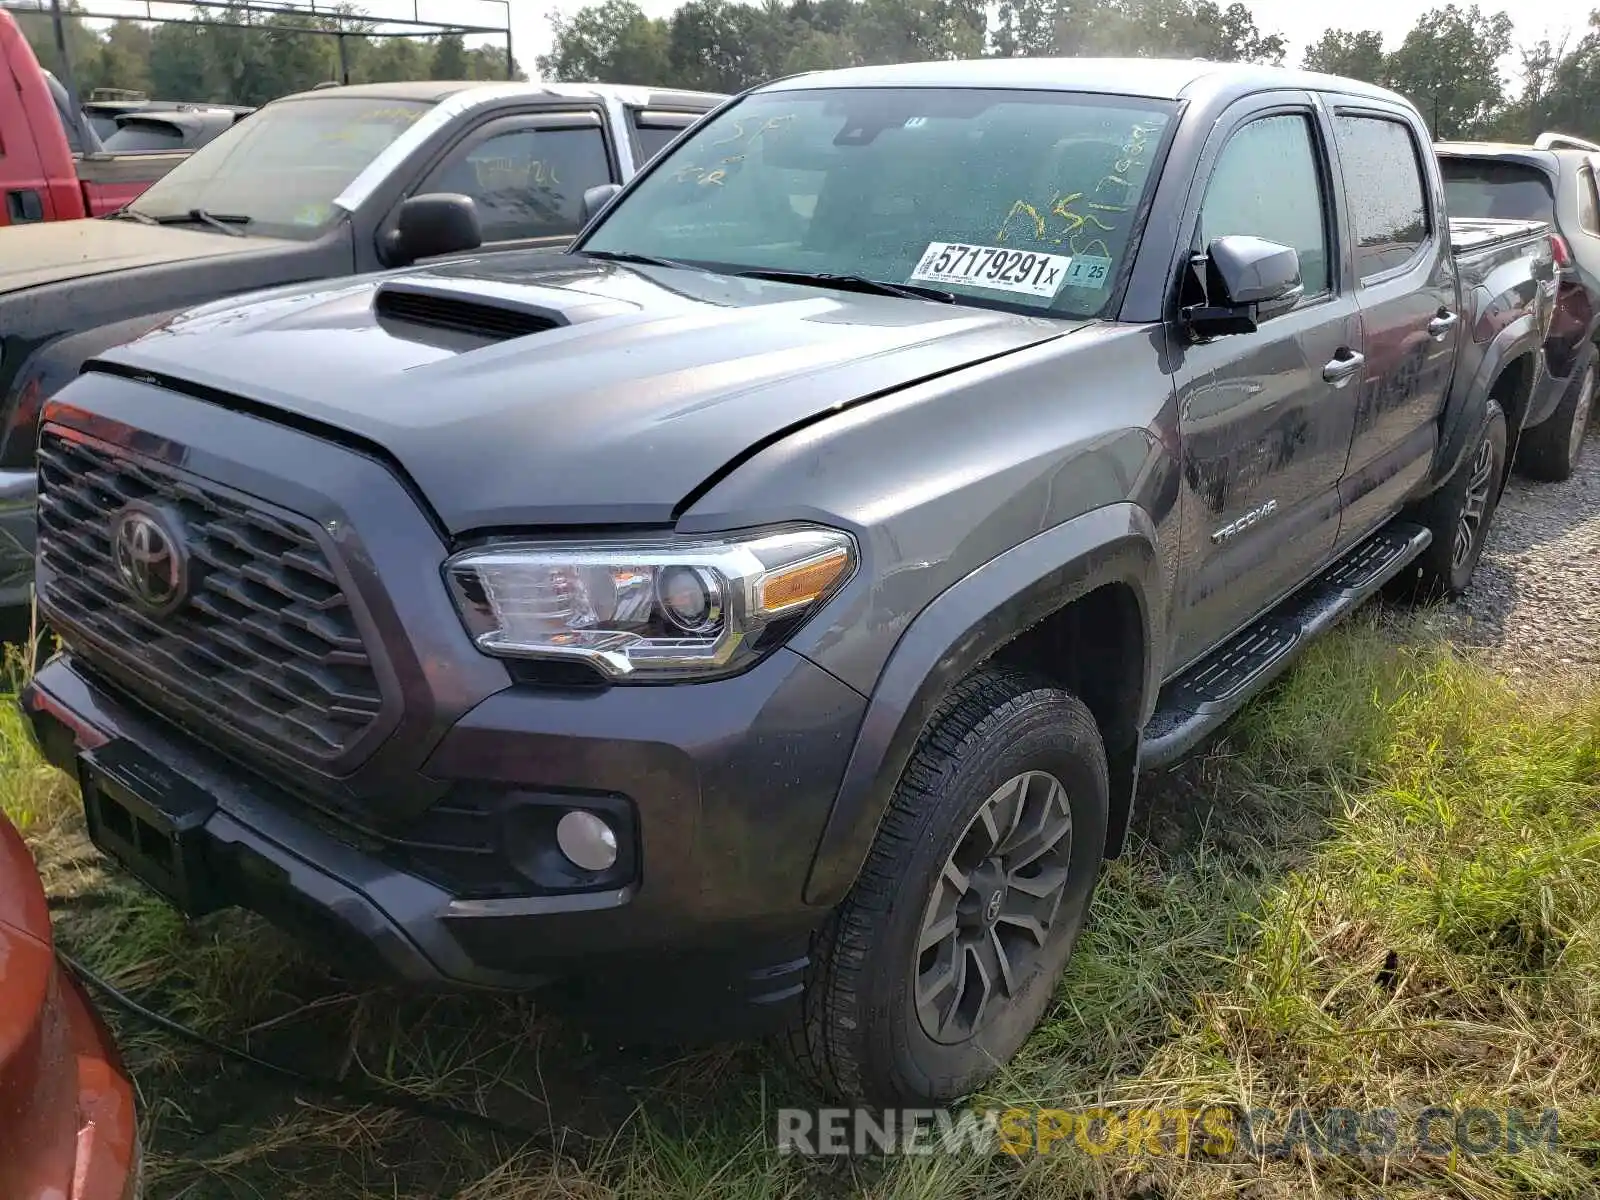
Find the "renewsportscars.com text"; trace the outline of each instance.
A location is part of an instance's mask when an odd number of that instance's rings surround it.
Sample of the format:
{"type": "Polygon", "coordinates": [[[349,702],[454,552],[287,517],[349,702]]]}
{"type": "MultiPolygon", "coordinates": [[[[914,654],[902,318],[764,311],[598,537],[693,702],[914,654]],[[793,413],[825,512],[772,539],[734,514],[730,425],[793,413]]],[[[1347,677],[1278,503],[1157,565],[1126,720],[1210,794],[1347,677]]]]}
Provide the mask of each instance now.
{"type": "Polygon", "coordinates": [[[1229,1107],[1082,1109],[1026,1108],[963,1110],[778,1109],[776,1115],[776,1144],[780,1153],[813,1156],[940,1155],[1024,1156],[1066,1153],[1235,1160],[1300,1156],[1370,1158],[1465,1155],[1475,1157],[1522,1153],[1536,1147],[1555,1149],[1559,1139],[1558,1112],[1440,1106],[1418,1108],[1246,1110],[1229,1107]]]}

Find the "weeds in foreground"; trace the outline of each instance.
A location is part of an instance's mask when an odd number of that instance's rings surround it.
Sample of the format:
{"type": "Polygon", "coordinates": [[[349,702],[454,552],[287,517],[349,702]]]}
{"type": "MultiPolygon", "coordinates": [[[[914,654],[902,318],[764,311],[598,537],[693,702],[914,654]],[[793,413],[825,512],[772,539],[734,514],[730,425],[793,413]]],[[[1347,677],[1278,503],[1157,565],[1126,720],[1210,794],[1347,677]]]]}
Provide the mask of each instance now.
{"type": "Polygon", "coordinates": [[[681,1197],[1106,1197],[1580,1196],[1600,1188],[1600,686],[1583,680],[1533,697],[1381,618],[1362,620],[1315,648],[1275,694],[1250,708],[1204,758],[1147,783],[1134,847],[1105,871],[1091,922],[1050,1017],[984,1103],[1118,1112],[1215,1104],[1243,1110],[1418,1109],[1559,1110],[1559,1146],[1508,1153],[1424,1155],[1404,1137],[1386,1158],[1312,1154],[1324,1128],[1277,1158],[1147,1143],[1145,1154],[1086,1155],[1065,1141],[1047,1155],[849,1161],[782,1158],[772,1149],[772,1107],[813,1102],[760,1047],[648,1053],[593,1044],[524,1001],[356,992],[256,920],[230,913],[189,925],[107,869],[80,835],[71,783],[37,763],[10,708],[0,715],[0,804],[24,826],[41,860],[64,945],[149,1004],[261,1055],[393,1083],[548,1132],[527,1146],[370,1107],[315,1103],[132,1024],[118,1023],[143,1095],[152,1142],[151,1195],[166,1197],[458,1197],[462,1200],[681,1197]]]}

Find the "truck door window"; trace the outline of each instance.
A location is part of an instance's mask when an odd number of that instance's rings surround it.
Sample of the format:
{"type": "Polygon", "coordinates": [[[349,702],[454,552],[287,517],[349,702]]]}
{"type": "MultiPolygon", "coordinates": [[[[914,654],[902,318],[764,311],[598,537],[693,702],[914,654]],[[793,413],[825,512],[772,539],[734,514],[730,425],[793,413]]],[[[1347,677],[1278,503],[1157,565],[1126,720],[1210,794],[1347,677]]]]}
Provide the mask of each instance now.
{"type": "Polygon", "coordinates": [[[586,189],[614,181],[602,132],[595,128],[542,129],[526,128],[491,136],[448,158],[422,190],[433,192],[453,192],[470,196],[477,204],[487,243],[575,235],[582,224],[582,198],[586,189]]]}
{"type": "Polygon", "coordinates": [[[1335,119],[1335,133],[1356,240],[1357,275],[1363,282],[1405,266],[1429,238],[1429,215],[1418,147],[1409,127],[1401,121],[1384,117],[1339,113],[1335,119]]]}
{"type": "Polygon", "coordinates": [[[1321,169],[1307,116],[1287,114],[1256,119],[1234,133],[1218,157],[1201,210],[1198,251],[1219,237],[1241,235],[1266,239],[1297,250],[1306,295],[1310,297],[1330,291],[1330,278],[1326,210],[1321,169]]]}
{"type": "Polygon", "coordinates": [[[69,97],[63,85],[50,72],[45,71],[43,76],[57,111],[61,129],[68,143],[70,152],[75,155],[82,154],[99,147],[95,146],[86,147],[82,133],[87,128],[92,134],[92,128],[85,119],[81,122],[73,119],[69,97]]]}
{"type": "Polygon", "coordinates": [[[698,119],[699,114],[658,112],[630,110],[629,116],[636,145],[639,151],[638,162],[641,167],[656,156],[682,132],[698,119]]]}

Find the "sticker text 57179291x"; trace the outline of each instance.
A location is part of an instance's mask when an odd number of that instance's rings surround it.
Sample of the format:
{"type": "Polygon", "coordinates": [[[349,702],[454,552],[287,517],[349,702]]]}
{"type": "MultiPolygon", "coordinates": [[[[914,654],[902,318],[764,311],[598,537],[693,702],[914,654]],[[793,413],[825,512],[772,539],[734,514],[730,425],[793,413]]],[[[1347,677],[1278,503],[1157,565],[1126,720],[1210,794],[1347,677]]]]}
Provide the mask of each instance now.
{"type": "Polygon", "coordinates": [[[1043,298],[1052,298],[1063,284],[1072,265],[1071,257],[1038,252],[959,243],[931,242],[909,277],[911,281],[962,285],[1023,294],[1043,298]]]}

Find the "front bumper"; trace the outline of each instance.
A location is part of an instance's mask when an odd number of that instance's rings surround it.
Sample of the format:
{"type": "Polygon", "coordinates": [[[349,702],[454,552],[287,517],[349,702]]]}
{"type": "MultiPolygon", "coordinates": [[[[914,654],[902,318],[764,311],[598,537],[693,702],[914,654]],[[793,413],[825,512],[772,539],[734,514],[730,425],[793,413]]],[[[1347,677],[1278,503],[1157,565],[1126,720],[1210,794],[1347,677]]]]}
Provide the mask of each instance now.
{"type": "Polygon", "coordinates": [[[825,914],[803,903],[802,888],[865,704],[859,695],[797,654],[781,650],[739,677],[691,687],[632,687],[564,695],[517,686],[487,698],[445,735],[428,760],[425,776],[452,786],[623,796],[635,811],[639,870],[624,886],[566,894],[463,896],[401,863],[382,844],[260,779],[119,693],[67,654],[51,659],[25,688],[21,701],[42,751],[58,767],[77,774],[81,757],[118,745],[134,746],[155,771],[166,772],[165,792],[195,789],[216,801],[192,840],[219,903],[248,908],[366,973],[423,983],[521,989],[567,974],[695,978],[697,995],[709,984],[743,1008],[798,994],[807,936],[825,914]]]}
{"type": "Polygon", "coordinates": [[[90,372],[59,393],[42,416],[40,612],[69,650],[41,667],[20,698],[46,756],[84,783],[89,828],[102,848],[190,913],[242,905],[330,951],[342,965],[415,982],[520,989],[553,979],[630,977],[632,992],[654,999],[677,980],[714,984],[741,1004],[797,993],[809,935],[827,912],[804,902],[805,883],[863,718],[865,697],[797,653],[780,648],[738,676],[683,685],[559,686],[477,650],[441,580],[452,544],[389,465],[332,440],[140,381],[90,372]],[[137,615],[108,575],[107,519],[133,496],[165,504],[205,556],[205,599],[156,619],[137,615]],[[573,808],[606,815],[620,842],[615,869],[578,875],[556,847],[556,823],[573,808]]]}

